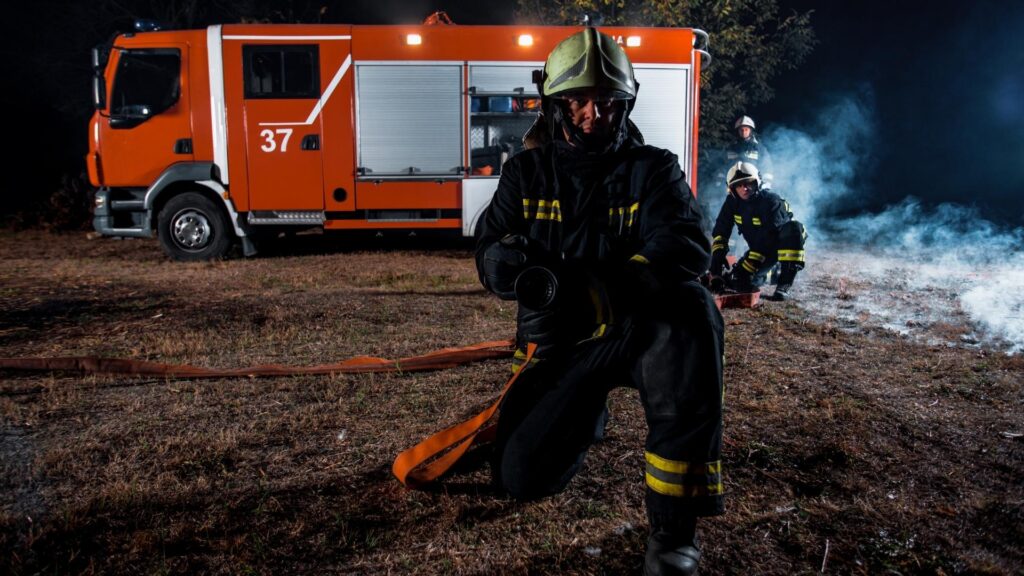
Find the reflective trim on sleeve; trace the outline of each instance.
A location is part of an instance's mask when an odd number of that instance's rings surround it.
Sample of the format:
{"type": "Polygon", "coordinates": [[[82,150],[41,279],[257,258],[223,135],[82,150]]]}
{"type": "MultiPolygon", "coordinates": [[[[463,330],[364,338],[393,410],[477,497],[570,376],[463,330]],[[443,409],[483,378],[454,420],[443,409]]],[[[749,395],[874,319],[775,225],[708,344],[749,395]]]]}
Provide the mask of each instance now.
{"type": "Polygon", "coordinates": [[[562,219],[559,200],[529,199],[524,197],[523,202],[523,215],[526,220],[551,220],[561,222],[562,219]]]}
{"type": "Polygon", "coordinates": [[[628,260],[635,262],[646,264],[650,263],[646,257],[641,254],[635,254],[628,260]]]}
{"type": "Polygon", "coordinates": [[[761,224],[761,219],[757,217],[752,217],[751,222],[752,220],[752,224],[756,226],[760,226],[761,224]]]}
{"type": "Polygon", "coordinates": [[[748,254],[748,258],[763,262],[765,260],[765,256],[762,254],[758,252],[754,251],[749,251],[748,254]]]}
{"type": "Polygon", "coordinates": [[[783,262],[787,261],[792,262],[804,262],[805,250],[778,250],[778,260],[783,262]]]}
{"type": "Polygon", "coordinates": [[[736,224],[741,224],[743,223],[743,219],[741,215],[734,215],[734,220],[736,224]]]}
{"type": "Polygon", "coordinates": [[[744,259],[742,263],[742,268],[748,272],[752,273],[756,272],[756,268],[748,259],[744,259]]]}

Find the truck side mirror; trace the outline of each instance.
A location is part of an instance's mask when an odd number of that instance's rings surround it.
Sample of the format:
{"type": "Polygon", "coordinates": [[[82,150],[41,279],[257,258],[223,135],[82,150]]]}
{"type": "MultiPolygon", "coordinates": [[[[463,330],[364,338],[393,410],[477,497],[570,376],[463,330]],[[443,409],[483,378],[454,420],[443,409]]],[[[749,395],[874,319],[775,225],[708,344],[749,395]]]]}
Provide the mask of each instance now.
{"type": "Polygon", "coordinates": [[[98,110],[102,110],[106,108],[106,95],[105,78],[100,74],[98,73],[93,76],[93,99],[94,107],[98,110]]]}

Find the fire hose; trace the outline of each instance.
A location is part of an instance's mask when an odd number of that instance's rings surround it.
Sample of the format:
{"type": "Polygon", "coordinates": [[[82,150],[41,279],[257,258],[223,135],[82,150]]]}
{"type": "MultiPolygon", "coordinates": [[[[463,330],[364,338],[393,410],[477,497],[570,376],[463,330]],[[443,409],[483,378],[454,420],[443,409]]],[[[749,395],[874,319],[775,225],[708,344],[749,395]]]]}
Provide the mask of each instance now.
{"type": "Polygon", "coordinates": [[[126,374],[142,376],[163,376],[173,378],[196,378],[271,377],[302,375],[322,375],[352,373],[363,373],[410,372],[449,369],[460,365],[483,360],[509,357],[514,353],[512,340],[499,340],[480,343],[458,348],[446,348],[422,355],[393,360],[365,356],[357,357],[338,363],[314,366],[300,367],[271,364],[229,369],[206,368],[188,365],[167,364],[150,361],[94,357],[0,358],[0,369],[31,371],[68,371],[89,374],[126,374]]]}
{"type": "MultiPolygon", "coordinates": [[[[339,363],[305,367],[297,367],[272,364],[230,369],[206,368],[188,365],[178,365],[139,360],[94,357],[0,358],[0,369],[30,371],[69,371],[90,374],[122,374],[197,379],[203,378],[268,377],[354,373],[396,373],[447,369],[476,361],[510,357],[514,352],[512,339],[483,342],[459,348],[447,348],[421,355],[392,360],[368,356],[356,357],[339,363]]],[[[484,410],[470,419],[435,433],[397,456],[392,467],[393,474],[404,486],[417,487],[427,484],[444,474],[474,445],[492,440],[496,429],[495,416],[505,395],[523,369],[511,375],[497,398],[484,410]]],[[[553,274],[541,269],[533,269],[517,287],[522,299],[535,301],[535,305],[550,305],[557,290],[557,280],[553,274]]],[[[715,295],[718,308],[751,307],[757,302],[758,293],[749,294],[715,295]]],[[[528,366],[536,348],[535,344],[528,344],[524,365],[528,366]]]]}

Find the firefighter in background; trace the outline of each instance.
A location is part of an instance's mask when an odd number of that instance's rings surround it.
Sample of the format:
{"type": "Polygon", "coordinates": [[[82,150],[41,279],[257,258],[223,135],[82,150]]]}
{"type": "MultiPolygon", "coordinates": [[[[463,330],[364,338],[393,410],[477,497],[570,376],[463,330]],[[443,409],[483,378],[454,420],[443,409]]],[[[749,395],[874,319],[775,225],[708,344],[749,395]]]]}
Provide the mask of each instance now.
{"type": "Polygon", "coordinates": [[[742,161],[751,163],[758,167],[761,175],[761,187],[763,191],[768,191],[772,188],[773,178],[773,169],[770,155],[764,145],[757,139],[754,120],[748,116],[743,116],[736,120],[734,127],[737,136],[736,140],[726,153],[730,166],[742,161]]]}
{"type": "Polygon", "coordinates": [[[807,236],[803,225],[794,219],[787,202],[776,194],[761,189],[761,181],[757,167],[748,162],[737,162],[729,171],[727,178],[729,193],[718,215],[713,230],[711,276],[724,279],[727,287],[738,292],[752,292],[762,285],[778,262],[781,268],[772,300],[781,301],[787,298],[798,271],[804,268],[804,244],[807,236]],[[750,249],[727,271],[728,245],[734,223],[750,249]]]}
{"type": "Polygon", "coordinates": [[[511,158],[503,169],[497,190],[476,231],[476,260],[482,284],[503,299],[519,299],[515,371],[521,373],[501,405],[492,466],[496,484],[514,498],[528,500],[561,492],[580,468],[588,448],[603,432],[607,395],[617,385],[638,388],[649,428],[645,447],[646,507],[651,528],[644,570],[647,575],[695,574],[700,554],[696,539],[696,518],[723,513],[721,462],[723,323],[711,294],[694,280],[708,265],[710,245],[701,228],[701,216],[675,156],[666,150],[640,144],[627,122],[638,90],[632,66],[624,51],[608,36],[589,28],[564,40],[550,54],[538,83],[548,132],[544,142],[511,158]],[[531,295],[538,270],[549,275],[542,299],[531,295]]]}

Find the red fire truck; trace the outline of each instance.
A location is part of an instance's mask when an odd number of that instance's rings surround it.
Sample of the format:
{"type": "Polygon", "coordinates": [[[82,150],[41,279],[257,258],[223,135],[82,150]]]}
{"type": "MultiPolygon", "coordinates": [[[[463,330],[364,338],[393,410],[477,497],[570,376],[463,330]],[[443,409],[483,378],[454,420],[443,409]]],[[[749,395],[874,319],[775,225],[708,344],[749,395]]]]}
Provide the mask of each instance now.
{"type": "MultiPolygon", "coordinates": [[[[215,25],[204,30],[139,32],[120,35],[93,53],[95,113],[90,122],[89,177],[96,188],[94,226],[101,235],[157,238],[172,259],[195,260],[223,257],[237,240],[251,256],[260,232],[317,227],[324,230],[447,229],[469,235],[494,192],[503,161],[520,149],[522,136],[535,119],[540,104],[532,75],[556,44],[580,28],[503,26],[215,25]]],[[[621,42],[633,62],[641,90],[631,117],[649,143],[674,151],[695,190],[700,66],[708,45],[706,33],[693,29],[604,27],[600,30],[621,42]]]]}

